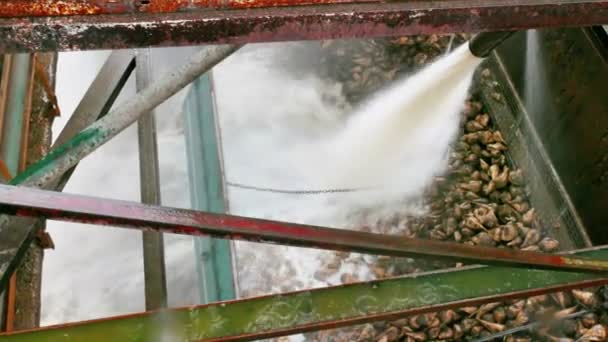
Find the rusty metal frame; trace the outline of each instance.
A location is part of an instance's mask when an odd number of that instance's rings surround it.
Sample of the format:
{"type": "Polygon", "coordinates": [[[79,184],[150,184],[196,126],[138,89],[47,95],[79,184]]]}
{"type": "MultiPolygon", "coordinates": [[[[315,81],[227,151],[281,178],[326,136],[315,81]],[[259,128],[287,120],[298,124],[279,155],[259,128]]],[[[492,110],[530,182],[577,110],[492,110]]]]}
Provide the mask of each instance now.
{"type": "Polygon", "coordinates": [[[606,272],[608,268],[608,261],[509,249],[467,245],[453,242],[407,238],[395,238],[395,236],[253,218],[191,210],[148,205],[135,202],[115,200],[0,184],[0,213],[22,217],[40,217],[59,220],[177,234],[197,236],[210,236],[218,238],[280,244],[293,246],[403,257],[417,257],[436,258],[478,264],[564,270],[583,272],[606,272]]]}
{"type": "MultiPolygon", "coordinates": [[[[402,35],[489,31],[608,24],[608,1],[592,0],[430,0],[382,2],[375,0],[207,0],[151,0],[147,1],[131,0],[4,0],[0,4],[0,52],[19,52],[133,48],[155,46],[181,46],[201,44],[238,44],[254,42],[348,38],[367,38],[402,35]]],[[[606,261],[468,246],[452,243],[408,239],[400,240],[377,234],[341,231],[325,228],[150,206],[139,204],[0,185],[0,209],[19,216],[42,217],[195,235],[207,234],[232,239],[247,239],[256,241],[404,256],[430,256],[438,253],[445,257],[456,257],[466,261],[493,264],[596,270],[608,269],[606,261]]],[[[361,322],[379,318],[370,313],[361,322]]]]}
{"type": "MultiPolygon", "coordinates": [[[[0,52],[62,50],[114,49],[153,46],[178,46],[202,44],[232,43],[374,37],[403,35],[526,29],[531,28],[602,25],[608,23],[608,1],[594,0],[431,0],[358,3],[339,3],[335,0],[311,1],[288,0],[275,2],[284,4],[315,3],[315,5],[210,10],[214,1],[194,1],[184,8],[185,1],[175,1],[183,6],[160,6],[166,2],[158,0],[154,11],[130,4],[134,1],[113,1],[121,5],[112,9],[84,11],[90,15],[63,15],[62,11],[43,11],[39,13],[0,11],[0,52]],[[43,16],[19,17],[26,14],[43,16]],[[96,13],[114,13],[101,15],[96,13]]],[[[97,0],[76,0],[75,4],[105,3],[97,0]]],[[[266,0],[251,0],[247,4],[273,4],[266,0]]],[[[5,0],[5,4],[22,2],[26,0],[5,0]]],[[[67,14],[84,14],[80,10],[67,14]]]]}

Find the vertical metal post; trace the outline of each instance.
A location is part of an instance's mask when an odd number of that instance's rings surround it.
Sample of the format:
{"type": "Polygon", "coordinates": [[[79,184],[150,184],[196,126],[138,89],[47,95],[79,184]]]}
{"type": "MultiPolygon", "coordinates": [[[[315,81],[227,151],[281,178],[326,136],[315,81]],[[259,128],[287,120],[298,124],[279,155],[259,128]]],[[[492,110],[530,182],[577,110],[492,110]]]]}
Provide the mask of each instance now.
{"type": "MultiPolygon", "coordinates": [[[[0,102],[4,103],[0,136],[0,159],[5,163],[9,175],[17,175],[25,165],[24,154],[27,137],[25,129],[28,125],[31,96],[32,82],[32,55],[23,53],[4,58],[7,64],[3,71],[7,73],[3,77],[6,82],[3,93],[4,99],[0,102]]],[[[15,305],[17,282],[16,273],[12,273],[7,292],[2,295],[6,297],[6,322],[5,329],[9,331],[13,330],[15,321],[15,305]]]]}
{"type": "MultiPolygon", "coordinates": [[[[226,213],[228,205],[226,200],[220,135],[214,103],[211,72],[207,72],[196,80],[186,100],[185,107],[186,125],[185,130],[186,134],[191,200],[193,209],[219,213],[226,213]]],[[[197,269],[199,278],[201,302],[205,303],[236,298],[236,282],[233,269],[232,241],[209,238],[195,238],[195,245],[197,269]]]]}
{"type": "Polygon", "coordinates": [[[26,97],[29,87],[29,79],[31,64],[31,56],[28,54],[16,54],[11,58],[10,79],[7,95],[1,146],[1,156],[12,175],[16,175],[19,171],[22,138],[24,123],[24,113],[27,106],[26,97]]]}
{"type": "MultiPolygon", "coordinates": [[[[138,122],[139,157],[140,163],[140,179],[141,199],[142,203],[160,205],[161,201],[156,130],[155,112],[154,110],[142,115],[138,122]]],[[[152,310],[167,307],[167,292],[164,253],[164,243],[162,234],[154,232],[143,232],[143,246],[146,310],[152,310]]],[[[150,56],[149,49],[142,49],[137,51],[136,60],[136,86],[138,92],[143,90],[151,83],[150,56]]]]}

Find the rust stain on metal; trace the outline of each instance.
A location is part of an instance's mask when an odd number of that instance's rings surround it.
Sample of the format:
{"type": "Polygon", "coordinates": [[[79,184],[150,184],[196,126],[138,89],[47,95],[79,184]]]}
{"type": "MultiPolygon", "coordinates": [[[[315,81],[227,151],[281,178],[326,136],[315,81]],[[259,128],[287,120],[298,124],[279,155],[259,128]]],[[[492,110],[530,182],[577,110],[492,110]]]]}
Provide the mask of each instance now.
{"type": "Polygon", "coordinates": [[[3,181],[7,182],[11,180],[13,177],[10,172],[4,161],[1,158],[0,160],[0,177],[2,177],[3,181]]]}
{"type": "MultiPolygon", "coordinates": [[[[189,6],[189,0],[152,0],[147,2],[141,1],[139,2],[140,6],[139,10],[145,12],[161,13],[168,12],[173,12],[185,9],[189,6]]],[[[193,6],[197,6],[200,5],[204,6],[215,1],[193,1],[193,6]]]]}
{"type": "Polygon", "coordinates": [[[0,17],[26,17],[59,16],[91,15],[102,14],[123,14],[139,12],[158,13],[166,13],[182,11],[189,11],[199,9],[238,8],[274,7],[285,6],[310,5],[375,2],[380,0],[58,0],[2,0],[0,4],[0,17]]]}
{"type": "Polygon", "coordinates": [[[279,4],[305,4],[307,0],[193,0],[186,7],[181,0],[149,0],[134,7],[120,0],[110,6],[108,0],[99,0],[103,11],[115,14],[17,18],[3,18],[0,10],[0,51],[8,52],[113,49],[153,46],[178,46],[208,44],[237,44],[257,42],[351,38],[368,38],[420,34],[443,34],[459,32],[475,32],[540,28],[596,25],[605,23],[608,16],[608,1],[585,1],[555,0],[551,3],[539,0],[529,2],[488,0],[472,2],[460,0],[438,1],[422,0],[363,3],[359,0],[318,0],[315,5],[297,6],[279,6],[279,4]],[[259,5],[263,7],[238,9],[238,6],[255,7],[259,5]],[[215,6],[231,8],[210,10],[215,6]]]}
{"type": "Polygon", "coordinates": [[[327,4],[350,3],[378,2],[380,0],[227,0],[223,5],[221,0],[209,1],[212,2],[217,2],[217,4],[213,4],[209,7],[228,8],[246,8],[269,7],[293,6],[306,5],[322,5],[327,4]]]}
{"type": "Polygon", "coordinates": [[[147,231],[155,230],[159,232],[193,235],[208,235],[219,238],[234,239],[307,247],[406,257],[423,257],[442,258],[476,263],[547,268],[597,272],[608,270],[608,261],[585,259],[562,255],[554,255],[532,252],[477,246],[470,246],[451,242],[415,239],[397,239],[384,235],[275,221],[163,207],[144,205],[138,203],[112,200],[19,187],[0,185],[0,203],[4,212],[17,216],[42,217],[61,220],[139,229],[147,231]]]}
{"type": "Polygon", "coordinates": [[[0,16],[5,17],[47,16],[89,15],[94,14],[100,14],[104,12],[102,8],[93,1],[85,0],[73,0],[69,1],[61,0],[57,1],[53,0],[9,0],[0,2],[0,16]]]}
{"type": "Polygon", "coordinates": [[[38,80],[47,97],[52,108],[51,113],[52,117],[60,117],[61,113],[56,95],[50,80],[44,67],[37,58],[34,61],[35,76],[38,80]]]}

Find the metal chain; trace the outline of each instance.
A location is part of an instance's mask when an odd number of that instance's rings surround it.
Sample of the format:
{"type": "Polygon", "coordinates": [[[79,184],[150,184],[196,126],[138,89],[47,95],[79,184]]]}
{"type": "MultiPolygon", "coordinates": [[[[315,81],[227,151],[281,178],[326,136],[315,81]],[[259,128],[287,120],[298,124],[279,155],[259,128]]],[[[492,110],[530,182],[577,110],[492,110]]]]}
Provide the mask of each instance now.
{"type": "Polygon", "coordinates": [[[226,182],[227,186],[243,189],[264,192],[279,193],[283,194],[306,195],[324,194],[343,193],[349,193],[367,190],[372,188],[363,188],[341,189],[330,189],[308,190],[294,190],[280,189],[265,187],[260,187],[238,183],[232,182],[226,182]]]}

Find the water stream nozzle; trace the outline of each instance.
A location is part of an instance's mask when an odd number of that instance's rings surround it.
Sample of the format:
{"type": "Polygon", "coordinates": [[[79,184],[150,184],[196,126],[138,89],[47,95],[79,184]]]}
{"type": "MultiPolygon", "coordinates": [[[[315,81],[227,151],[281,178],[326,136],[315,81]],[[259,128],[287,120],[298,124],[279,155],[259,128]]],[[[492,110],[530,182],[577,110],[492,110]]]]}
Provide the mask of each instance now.
{"type": "Polygon", "coordinates": [[[513,31],[502,31],[498,32],[486,32],[480,33],[473,37],[469,42],[469,49],[473,55],[480,58],[484,58],[488,56],[491,52],[495,48],[516,32],[513,31]]]}

